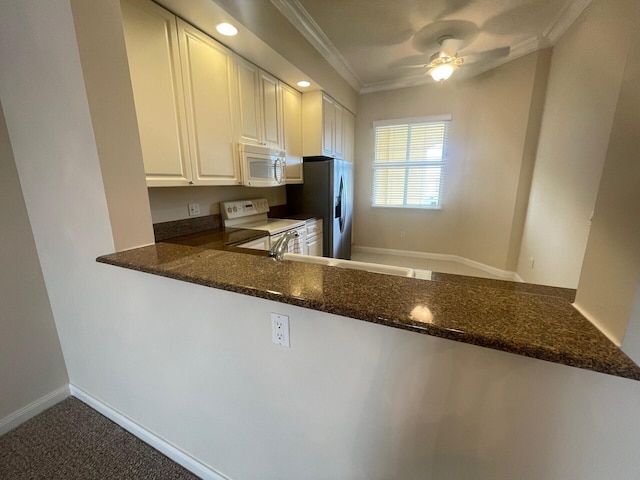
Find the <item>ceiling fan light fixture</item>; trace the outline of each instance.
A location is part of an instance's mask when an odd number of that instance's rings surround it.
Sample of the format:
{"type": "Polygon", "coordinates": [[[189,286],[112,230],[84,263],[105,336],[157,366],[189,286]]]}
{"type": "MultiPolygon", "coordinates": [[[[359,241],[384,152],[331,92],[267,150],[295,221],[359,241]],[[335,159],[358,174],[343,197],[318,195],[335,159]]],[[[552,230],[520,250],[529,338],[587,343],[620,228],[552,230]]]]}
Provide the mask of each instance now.
{"type": "Polygon", "coordinates": [[[450,78],[456,68],[456,64],[447,63],[441,64],[436,66],[428,72],[435,81],[441,82],[450,78]]]}

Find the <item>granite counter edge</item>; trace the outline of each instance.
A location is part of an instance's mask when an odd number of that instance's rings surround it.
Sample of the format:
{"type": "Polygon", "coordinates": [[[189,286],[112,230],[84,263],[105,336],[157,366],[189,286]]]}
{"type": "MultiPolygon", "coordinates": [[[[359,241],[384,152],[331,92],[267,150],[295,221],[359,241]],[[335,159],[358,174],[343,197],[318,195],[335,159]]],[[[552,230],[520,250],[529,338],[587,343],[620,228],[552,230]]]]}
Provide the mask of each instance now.
{"type": "Polygon", "coordinates": [[[370,314],[361,310],[347,308],[261,289],[246,287],[240,285],[206,280],[197,276],[186,275],[159,268],[120,261],[109,255],[97,257],[96,262],[204,286],[315,310],[399,329],[496,350],[545,361],[635,380],[640,380],[640,369],[623,351],[619,351],[621,361],[616,365],[583,355],[576,355],[569,352],[559,352],[546,348],[513,341],[506,341],[475,334],[471,334],[438,326],[403,320],[399,321],[394,319],[370,314]]]}

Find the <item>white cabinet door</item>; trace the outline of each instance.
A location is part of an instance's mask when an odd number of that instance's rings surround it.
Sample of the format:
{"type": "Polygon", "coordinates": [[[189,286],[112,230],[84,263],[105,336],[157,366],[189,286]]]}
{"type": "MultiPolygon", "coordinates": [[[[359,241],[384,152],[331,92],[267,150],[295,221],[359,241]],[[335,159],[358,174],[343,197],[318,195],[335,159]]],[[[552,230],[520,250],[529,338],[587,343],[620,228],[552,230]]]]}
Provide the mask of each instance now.
{"type": "Polygon", "coordinates": [[[236,55],[237,72],[239,117],[238,120],[238,136],[240,142],[259,145],[262,144],[262,124],[260,108],[260,72],[258,67],[236,55]]]}
{"type": "Polygon", "coordinates": [[[318,235],[307,239],[307,245],[308,255],[313,256],[322,256],[323,254],[322,235],[318,235]]]}
{"type": "Polygon", "coordinates": [[[323,94],[322,99],[322,155],[333,157],[334,155],[334,133],[335,111],[335,106],[334,101],[323,94]]]}
{"type": "Polygon", "coordinates": [[[255,65],[236,55],[237,71],[239,116],[238,123],[238,141],[242,143],[271,146],[281,148],[280,144],[282,135],[281,114],[278,79],[261,70],[255,65]]]}
{"type": "Polygon", "coordinates": [[[348,131],[353,115],[345,108],[323,92],[315,91],[302,94],[303,156],[324,156],[342,159],[346,159],[349,146],[348,131]]]}
{"type": "Polygon", "coordinates": [[[303,183],[302,152],[301,94],[287,85],[280,82],[280,89],[282,100],[283,134],[281,144],[286,153],[286,183],[303,183]]]}
{"type": "Polygon", "coordinates": [[[235,92],[234,57],[231,51],[182,20],[178,20],[181,59],[190,147],[192,172],[194,183],[200,185],[240,185],[239,157],[235,144],[232,101],[238,96],[235,92]]]}
{"type": "Polygon", "coordinates": [[[237,247],[243,248],[263,250],[269,250],[270,246],[269,245],[269,237],[267,236],[259,239],[248,242],[243,244],[237,245],[237,247]]]}
{"type": "Polygon", "coordinates": [[[340,105],[334,102],[334,111],[333,148],[334,156],[335,158],[344,159],[344,151],[343,147],[344,135],[344,122],[343,117],[345,109],[340,105]]]}
{"type": "Polygon", "coordinates": [[[178,40],[175,16],[152,2],[143,0],[127,0],[122,3],[123,24],[143,158],[148,186],[158,186],[188,185],[192,179],[189,156],[181,71],[178,50],[178,40]]]}
{"type": "Polygon", "coordinates": [[[344,123],[343,132],[344,132],[343,137],[344,160],[351,162],[355,162],[355,118],[353,114],[349,111],[345,109],[343,112],[343,125],[344,123]]]}
{"type": "Polygon", "coordinates": [[[264,71],[260,71],[261,104],[262,122],[262,143],[272,146],[281,147],[281,132],[282,128],[281,121],[281,108],[279,96],[279,89],[278,80],[264,71]]]}

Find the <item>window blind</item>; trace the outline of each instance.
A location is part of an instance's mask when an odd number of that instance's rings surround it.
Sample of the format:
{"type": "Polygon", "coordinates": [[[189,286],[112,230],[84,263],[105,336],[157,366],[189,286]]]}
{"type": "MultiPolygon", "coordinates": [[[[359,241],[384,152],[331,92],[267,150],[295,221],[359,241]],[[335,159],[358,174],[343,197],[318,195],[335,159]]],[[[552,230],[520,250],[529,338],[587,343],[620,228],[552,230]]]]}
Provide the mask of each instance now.
{"type": "Polygon", "coordinates": [[[391,124],[375,125],[375,147],[373,193],[373,205],[389,207],[431,208],[438,208],[441,204],[442,183],[450,120],[424,121],[419,121],[391,124]]]}

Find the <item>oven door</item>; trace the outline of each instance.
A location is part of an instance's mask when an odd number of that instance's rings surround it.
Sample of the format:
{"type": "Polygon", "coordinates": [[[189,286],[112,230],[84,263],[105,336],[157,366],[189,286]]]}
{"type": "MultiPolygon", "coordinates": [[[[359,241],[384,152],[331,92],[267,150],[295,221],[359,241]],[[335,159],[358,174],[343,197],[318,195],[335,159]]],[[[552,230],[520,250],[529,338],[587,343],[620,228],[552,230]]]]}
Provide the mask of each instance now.
{"type": "Polygon", "coordinates": [[[285,156],[284,152],[267,148],[247,145],[241,145],[241,168],[244,185],[255,187],[267,187],[284,185],[286,183],[285,172],[285,156]]]}

